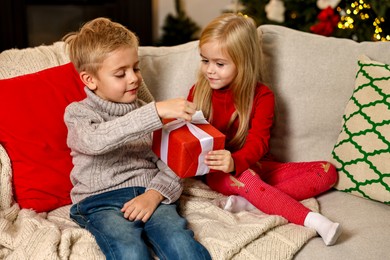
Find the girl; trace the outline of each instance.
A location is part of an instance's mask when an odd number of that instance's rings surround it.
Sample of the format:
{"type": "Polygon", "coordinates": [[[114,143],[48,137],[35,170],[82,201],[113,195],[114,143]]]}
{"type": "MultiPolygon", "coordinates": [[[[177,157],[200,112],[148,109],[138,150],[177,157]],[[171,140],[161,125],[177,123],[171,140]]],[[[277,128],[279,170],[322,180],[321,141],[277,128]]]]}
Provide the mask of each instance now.
{"type": "Polygon", "coordinates": [[[198,109],[201,109],[210,123],[226,135],[226,150],[211,151],[206,157],[205,162],[211,170],[217,171],[206,175],[206,182],[214,190],[226,195],[231,195],[227,201],[228,207],[231,211],[235,211],[250,208],[252,204],[265,213],[281,215],[290,222],[315,229],[323,239],[326,245],[334,245],[341,232],[340,225],[331,221],[319,213],[312,212],[298,201],[315,196],[330,189],[335,183],[337,179],[337,173],[334,166],[327,162],[282,163],[273,160],[269,154],[270,129],[273,123],[274,109],[274,95],[268,87],[258,82],[260,67],[260,50],[255,23],[248,17],[238,14],[224,14],[214,20],[203,30],[199,42],[201,64],[197,82],[191,89],[188,98],[196,104],[198,109]]]}

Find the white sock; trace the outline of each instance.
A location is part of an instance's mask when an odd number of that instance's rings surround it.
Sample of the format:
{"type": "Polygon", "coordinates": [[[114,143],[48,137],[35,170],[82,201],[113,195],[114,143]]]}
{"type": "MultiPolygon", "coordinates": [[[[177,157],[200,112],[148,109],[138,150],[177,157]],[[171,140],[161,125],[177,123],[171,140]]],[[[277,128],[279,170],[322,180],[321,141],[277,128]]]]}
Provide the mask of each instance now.
{"type": "Polygon", "coordinates": [[[304,221],[304,226],[307,227],[315,229],[317,232],[322,238],[325,244],[328,246],[335,244],[342,231],[340,224],[330,221],[329,219],[322,215],[318,213],[313,212],[309,212],[304,221]]]}
{"type": "Polygon", "coordinates": [[[228,197],[226,203],[223,209],[233,213],[234,213],[242,211],[250,211],[256,209],[251,203],[244,198],[240,196],[238,196],[232,195],[228,197]]]}

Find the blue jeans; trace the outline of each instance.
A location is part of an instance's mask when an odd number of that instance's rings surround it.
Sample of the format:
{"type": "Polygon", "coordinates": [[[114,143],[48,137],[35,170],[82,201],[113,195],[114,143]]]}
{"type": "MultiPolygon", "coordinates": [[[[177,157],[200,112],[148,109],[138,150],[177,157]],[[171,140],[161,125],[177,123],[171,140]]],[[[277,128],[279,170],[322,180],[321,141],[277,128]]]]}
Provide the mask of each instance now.
{"type": "Polygon", "coordinates": [[[123,214],[120,210],[124,203],[145,192],[145,188],[141,187],[131,187],[108,192],[89,197],[72,206],[70,210],[70,217],[82,227],[91,232],[95,237],[97,243],[105,255],[107,259],[151,259],[152,257],[149,248],[152,248],[154,252],[161,260],[166,259],[211,259],[210,255],[206,248],[194,239],[192,231],[187,228],[187,221],[178,214],[176,204],[160,204],[147,222],[137,221],[130,221],[124,218],[123,214]]]}

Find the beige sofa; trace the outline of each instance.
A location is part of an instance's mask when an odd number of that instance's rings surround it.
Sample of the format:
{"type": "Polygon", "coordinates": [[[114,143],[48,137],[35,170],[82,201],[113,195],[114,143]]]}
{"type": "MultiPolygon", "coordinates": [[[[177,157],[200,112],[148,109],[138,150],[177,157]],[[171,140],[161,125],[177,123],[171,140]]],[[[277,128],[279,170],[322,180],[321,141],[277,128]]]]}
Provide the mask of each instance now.
{"type": "MultiPolygon", "coordinates": [[[[291,161],[330,160],[333,148],[340,133],[343,113],[354,88],[358,57],[363,54],[377,61],[390,64],[390,43],[375,43],[371,42],[359,43],[346,39],[329,38],[297,31],[283,27],[268,25],[263,25],[258,28],[263,54],[263,63],[262,70],[263,82],[271,87],[276,94],[277,100],[277,120],[271,141],[272,152],[282,160],[291,161]]],[[[326,247],[320,238],[311,239],[296,255],[296,259],[388,259],[390,255],[389,222],[390,206],[342,192],[334,190],[318,197],[321,213],[342,224],[344,232],[335,246],[326,247]]],[[[190,43],[177,52],[175,61],[165,61],[163,66],[170,67],[170,73],[159,73],[160,68],[148,67],[142,70],[145,75],[154,74],[144,79],[149,86],[170,85],[169,92],[156,88],[150,90],[157,99],[163,99],[180,95],[185,96],[194,79],[197,51],[194,43],[190,43]]],[[[161,60],[166,60],[166,53],[160,55],[160,49],[152,48],[141,49],[142,62],[152,57],[154,61],[158,55],[161,60]]],[[[387,81],[387,89],[390,89],[390,81],[387,81]]],[[[170,48],[167,52],[174,51],[170,48]]]]}
{"type": "MultiPolygon", "coordinates": [[[[283,161],[331,160],[333,148],[337,141],[342,127],[342,116],[354,89],[358,57],[363,54],[378,62],[390,64],[390,43],[357,43],[347,39],[328,38],[273,25],[261,25],[258,30],[263,53],[262,62],[262,81],[274,90],[277,100],[277,115],[271,141],[272,152],[283,161]]],[[[196,237],[208,247],[215,259],[389,259],[390,253],[390,205],[333,189],[317,198],[303,202],[311,208],[342,224],[344,231],[336,245],[327,247],[312,230],[286,223],[283,218],[250,212],[235,214],[224,212],[214,204],[224,197],[211,191],[197,181],[187,180],[185,190],[181,200],[182,212],[188,219],[196,237]],[[266,219],[267,225],[258,225],[266,219]],[[215,234],[224,234],[218,238],[215,234]]],[[[57,237],[51,245],[52,249],[41,259],[98,259],[103,258],[92,237],[69,221],[67,216],[69,205],[50,212],[37,214],[30,210],[20,210],[15,202],[10,189],[12,178],[12,165],[5,150],[1,149],[1,206],[2,218],[0,224],[13,222],[13,229],[20,232],[13,232],[8,228],[0,228],[0,255],[9,259],[36,258],[44,250],[38,246],[48,241],[37,235],[37,227],[57,226],[57,237]],[[22,237],[18,236],[26,225],[17,219],[34,219],[34,231],[22,237]],[[10,215],[15,216],[9,220],[10,215]]],[[[143,77],[152,95],[156,101],[185,95],[194,82],[199,59],[196,41],[178,46],[170,47],[141,47],[139,51],[143,77]]],[[[50,46],[35,48],[38,61],[32,64],[26,50],[9,50],[0,54],[0,74],[2,78],[10,78],[66,63],[70,60],[63,51],[63,44],[59,42],[50,46]]],[[[145,89],[140,96],[150,102],[151,97],[145,89]]],[[[387,80],[387,91],[390,86],[387,80]]]]}

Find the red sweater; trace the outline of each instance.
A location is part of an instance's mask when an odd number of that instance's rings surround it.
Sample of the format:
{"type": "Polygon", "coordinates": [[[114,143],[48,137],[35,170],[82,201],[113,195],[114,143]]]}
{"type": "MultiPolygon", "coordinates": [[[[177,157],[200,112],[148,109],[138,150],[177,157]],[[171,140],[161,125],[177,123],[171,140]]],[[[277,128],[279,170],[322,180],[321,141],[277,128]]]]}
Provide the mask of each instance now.
{"type": "MultiPolygon", "coordinates": [[[[242,148],[235,151],[226,146],[227,149],[231,151],[235,166],[236,175],[240,174],[262,158],[269,152],[269,148],[270,130],[273,123],[274,111],[274,94],[268,87],[260,83],[258,83],[256,87],[248,134],[245,142],[242,148]]],[[[221,90],[213,90],[212,97],[212,103],[213,119],[210,123],[220,131],[226,135],[226,139],[229,140],[233,137],[237,130],[238,126],[238,117],[229,129],[227,126],[229,121],[235,109],[232,92],[228,89],[223,89],[221,90]]],[[[193,87],[192,87],[187,100],[193,101],[193,87]]]]}

